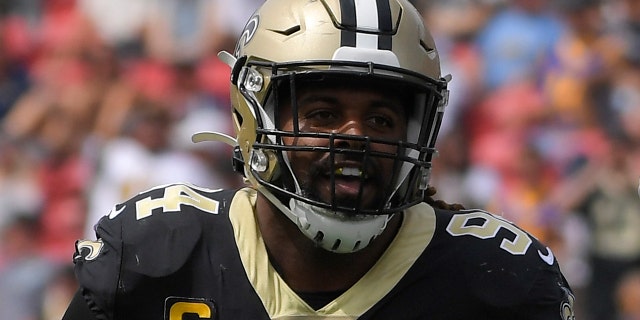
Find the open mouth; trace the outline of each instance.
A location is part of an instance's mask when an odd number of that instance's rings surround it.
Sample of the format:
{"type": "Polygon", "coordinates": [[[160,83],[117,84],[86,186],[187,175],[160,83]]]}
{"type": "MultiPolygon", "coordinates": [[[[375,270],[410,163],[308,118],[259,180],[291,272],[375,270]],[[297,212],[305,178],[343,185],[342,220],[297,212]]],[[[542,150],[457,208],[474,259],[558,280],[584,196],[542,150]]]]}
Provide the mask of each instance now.
{"type": "Polygon", "coordinates": [[[370,209],[378,206],[383,194],[385,188],[384,183],[375,173],[377,172],[375,164],[366,165],[360,161],[339,161],[332,164],[325,162],[319,164],[315,162],[311,164],[310,171],[316,173],[309,175],[302,188],[313,198],[330,206],[335,206],[344,208],[361,209],[366,208],[370,209]]]}
{"type": "MultiPolygon", "coordinates": [[[[354,200],[371,192],[372,188],[369,178],[362,168],[354,166],[338,166],[333,173],[335,193],[336,193],[336,199],[350,199],[354,200]],[[361,190],[363,194],[360,195],[361,190]]],[[[330,175],[326,175],[326,179],[331,180],[330,175]]]]}
{"type": "Polygon", "coordinates": [[[355,177],[359,179],[367,179],[367,177],[364,173],[362,169],[357,167],[338,167],[334,172],[335,176],[338,177],[355,177]]]}

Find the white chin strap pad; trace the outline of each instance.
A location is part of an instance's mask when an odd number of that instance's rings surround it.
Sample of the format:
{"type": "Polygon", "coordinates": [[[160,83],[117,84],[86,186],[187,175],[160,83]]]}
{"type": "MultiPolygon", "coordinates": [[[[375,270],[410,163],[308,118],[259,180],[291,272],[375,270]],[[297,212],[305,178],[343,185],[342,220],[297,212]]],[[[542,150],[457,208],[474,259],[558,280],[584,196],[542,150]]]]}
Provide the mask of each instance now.
{"type": "MultiPolygon", "coordinates": [[[[370,242],[383,232],[390,217],[389,215],[381,215],[377,216],[369,215],[362,215],[355,217],[343,217],[338,214],[328,210],[316,207],[300,201],[292,199],[290,202],[291,214],[295,217],[297,221],[295,221],[302,232],[319,246],[328,251],[339,253],[350,253],[358,251],[368,246],[370,242]]],[[[291,220],[292,217],[287,214],[291,220]]]]}

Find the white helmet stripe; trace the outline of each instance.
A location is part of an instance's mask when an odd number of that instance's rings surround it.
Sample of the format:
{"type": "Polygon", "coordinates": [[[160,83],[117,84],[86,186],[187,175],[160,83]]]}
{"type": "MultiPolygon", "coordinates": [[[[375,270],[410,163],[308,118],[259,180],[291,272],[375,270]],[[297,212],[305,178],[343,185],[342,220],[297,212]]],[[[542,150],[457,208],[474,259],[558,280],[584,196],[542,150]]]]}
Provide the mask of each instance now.
{"type": "Polygon", "coordinates": [[[377,0],[373,3],[365,0],[340,0],[342,24],[343,28],[342,32],[341,45],[344,46],[371,49],[376,49],[391,50],[391,39],[390,34],[393,27],[390,6],[388,0],[377,0]],[[380,35],[380,33],[389,33],[389,35],[380,35]]]}
{"type": "MultiPolygon", "coordinates": [[[[371,3],[371,1],[363,0],[355,0],[355,10],[357,26],[358,30],[362,29],[369,30],[378,30],[378,12],[376,3],[371,3]]],[[[356,35],[356,48],[362,48],[377,49],[378,45],[378,35],[358,32],[356,35]]]]}

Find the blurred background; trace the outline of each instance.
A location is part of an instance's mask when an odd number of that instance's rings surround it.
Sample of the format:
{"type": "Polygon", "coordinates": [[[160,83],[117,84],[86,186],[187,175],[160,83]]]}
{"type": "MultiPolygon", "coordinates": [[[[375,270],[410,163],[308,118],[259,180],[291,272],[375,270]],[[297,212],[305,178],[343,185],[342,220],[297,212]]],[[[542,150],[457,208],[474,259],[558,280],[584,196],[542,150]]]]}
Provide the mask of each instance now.
{"type": "MultiPolygon", "coordinates": [[[[173,182],[187,182],[213,188],[240,186],[241,179],[231,171],[230,148],[218,143],[191,144],[191,133],[207,130],[231,133],[228,94],[229,69],[214,57],[219,50],[233,51],[234,43],[249,16],[263,0],[0,0],[0,318],[18,320],[60,319],[77,286],[71,266],[75,240],[94,237],[92,227],[116,203],[153,186],[173,182]]],[[[640,319],[640,199],[637,192],[640,167],[640,0],[413,0],[436,39],[445,74],[452,74],[451,97],[439,138],[439,156],[435,161],[432,184],[438,188],[437,198],[491,211],[520,225],[552,248],[577,296],[578,320],[640,319]]]]}

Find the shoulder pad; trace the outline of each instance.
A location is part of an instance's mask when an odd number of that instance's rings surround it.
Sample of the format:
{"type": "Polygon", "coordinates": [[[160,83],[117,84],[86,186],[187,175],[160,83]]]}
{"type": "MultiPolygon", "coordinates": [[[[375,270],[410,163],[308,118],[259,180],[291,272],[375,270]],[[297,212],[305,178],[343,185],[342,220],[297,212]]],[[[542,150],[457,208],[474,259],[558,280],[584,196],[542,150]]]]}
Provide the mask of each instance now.
{"type": "Polygon", "coordinates": [[[561,280],[561,275],[558,264],[551,250],[525,231],[502,217],[480,210],[467,210],[455,212],[444,211],[440,210],[438,228],[444,234],[439,250],[455,253],[456,265],[467,266],[462,268],[477,290],[479,295],[490,301],[511,301],[515,303],[528,300],[528,294],[534,287],[544,283],[543,287],[556,287],[561,280]]]}
{"type": "Polygon", "coordinates": [[[155,188],[139,194],[127,201],[114,207],[109,214],[101,219],[95,228],[99,240],[112,245],[107,246],[120,252],[122,270],[154,277],[160,277],[173,273],[182,267],[199,241],[204,227],[213,227],[214,220],[226,222],[226,206],[235,192],[225,192],[207,189],[184,184],[175,184],[155,188]],[[225,216],[220,219],[211,219],[218,216],[223,212],[225,216]]]}
{"type": "Polygon", "coordinates": [[[554,264],[554,259],[549,250],[534,237],[521,228],[504,218],[482,210],[464,210],[452,214],[447,222],[446,231],[450,236],[481,240],[478,244],[485,246],[489,249],[493,246],[503,252],[513,256],[520,256],[531,255],[538,250],[542,252],[539,254],[534,254],[540,261],[550,265],[554,264]]]}

